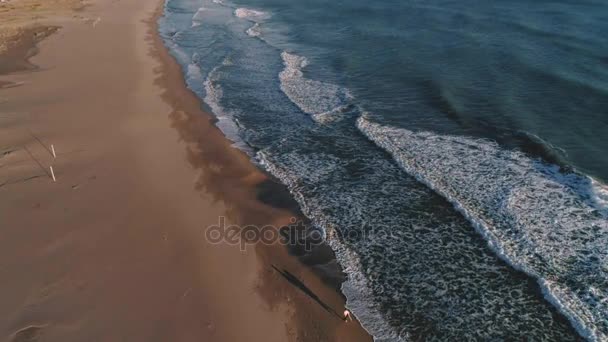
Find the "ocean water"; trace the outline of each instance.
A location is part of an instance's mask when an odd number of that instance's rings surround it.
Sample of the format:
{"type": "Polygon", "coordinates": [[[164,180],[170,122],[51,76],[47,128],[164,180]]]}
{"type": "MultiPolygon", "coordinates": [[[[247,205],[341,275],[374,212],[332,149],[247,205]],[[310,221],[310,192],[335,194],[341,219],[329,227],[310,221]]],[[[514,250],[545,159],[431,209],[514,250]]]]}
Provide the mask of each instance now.
{"type": "Polygon", "coordinates": [[[217,117],[219,128],[257,163],[285,184],[311,222],[324,232],[348,278],[342,286],[348,306],[377,341],[420,340],[608,340],[608,86],[608,3],[597,1],[438,0],[310,1],[280,0],[167,0],[160,26],[162,38],[182,66],[190,87],[217,117]]]}

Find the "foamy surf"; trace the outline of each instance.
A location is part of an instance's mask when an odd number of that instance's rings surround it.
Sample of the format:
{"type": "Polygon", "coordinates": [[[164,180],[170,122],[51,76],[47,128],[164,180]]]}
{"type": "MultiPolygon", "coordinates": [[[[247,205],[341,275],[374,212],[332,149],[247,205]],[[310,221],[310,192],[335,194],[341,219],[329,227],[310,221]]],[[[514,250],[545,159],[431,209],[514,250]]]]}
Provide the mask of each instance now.
{"type": "Polygon", "coordinates": [[[246,34],[251,37],[257,38],[261,38],[261,30],[260,23],[269,18],[270,14],[269,13],[257,10],[245,8],[238,8],[233,12],[236,17],[250,21],[254,23],[251,27],[246,30],[246,34]]]}
{"type": "MultiPolygon", "coordinates": [[[[292,40],[293,27],[282,22],[283,12],[272,6],[268,7],[275,17],[260,37],[261,28],[266,26],[264,16],[240,11],[232,4],[217,6],[207,0],[202,3],[210,10],[202,16],[205,26],[191,29],[191,22],[201,4],[183,0],[171,0],[175,12],[171,32],[184,31],[174,42],[189,55],[199,53],[201,58],[187,58],[183,65],[190,86],[201,83],[197,92],[218,118],[218,125],[231,140],[242,139],[260,151],[258,157],[263,167],[286,184],[305,214],[316,226],[328,229],[328,241],[349,276],[343,287],[348,306],[377,340],[413,339],[484,340],[525,339],[546,340],[574,340],[576,335],[568,322],[539,294],[535,281],[514,271],[487,248],[486,242],[452,206],[405,172],[384,152],[361,135],[354,123],[359,106],[367,106],[370,94],[353,84],[359,99],[348,96],[349,91],[340,86],[340,73],[360,68],[359,60],[341,57],[337,60],[338,70],[326,63],[328,55],[320,54],[314,44],[303,46],[292,40]],[[371,226],[378,231],[399,235],[380,239],[356,238],[371,226]],[[309,66],[309,60],[293,53],[279,54],[284,48],[304,52],[317,65],[309,66]],[[232,63],[220,63],[225,56],[231,56],[232,63]]],[[[601,188],[589,189],[588,204],[601,205],[601,188]]],[[[549,279],[542,287],[556,293],[562,288],[560,279],[549,279]]],[[[588,292],[600,299],[603,287],[591,285],[588,292]]],[[[377,95],[386,100],[394,94],[386,87],[377,95]]],[[[554,301],[556,308],[564,304],[554,301]]]]}
{"type": "Polygon", "coordinates": [[[513,266],[537,278],[548,300],[567,316],[583,337],[598,341],[608,339],[608,269],[604,268],[608,261],[608,223],[605,206],[599,200],[606,189],[587,177],[574,173],[562,174],[557,166],[548,165],[537,159],[532,159],[520,152],[504,150],[495,143],[485,140],[464,137],[437,135],[429,132],[417,132],[379,125],[362,116],[357,123],[359,129],[372,141],[389,152],[403,169],[452,203],[475,227],[487,240],[492,249],[513,266]]]}
{"type": "Polygon", "coordinates": [[[186,83],[189,89],[193,90],[195,93],[199,93],[203,85],[204,79],[200,67],[193,62],[188,64],[186,74],[186,83]]]}
{"type": "Polygon", "coordinates": [[[355,251],[344,244],[336,235],[338,231],[332,224],[332,218],[326,217],[318,207],[314,204],[298,190],[302,181],[314,184],[320,182],[338,169],[341,163],[338,159],[328,161],[326,156],[319,155],[316,159],[323,161],[322,165],[308,162],[308,159],[290,158],[292,163],[296,163],[299,167],[289,170],[282,167],[274,161],[272,156],[266,151],[259,151],[256,155],[256,161],[265,169],[279,179],[286,185],[299,204],[305,216],[312,219],[317,229],[322,229],[327,237],[327,242],[335,253],[339,263],[348,277],[341,287],[342,291],[347,298],[346,307],[354,313],[366,331],[372,335],[375,341],[381,342],[388,341],[406,341],[390,325],[384,318],[377,305],[373,300],[372,290],[364,274],[359,257],[355,251]]]}
{"type": "Polygon", "coordinates": [[[240,130],[237,122],[233,116],[221,106],[221,102],[223,95],[223,91],[219,81],[221,74],[221,68],[230,64],[229,58],[225,58],[221,64],[213,68],[209,73],[207,78],[204,82],[204,88],[205,92],[204,101],[210,108],[217,120],[215,124],[222,132],[225,136],[233,142],[234,146],[250,154],[251,150],[244,140],[243,141],[239,134],[240,130]]]}
{"type": "Polygon", "coordinates": [[[246,8],[237,8],[234,12],[235,16],[242,19],[246,19],[255,22],[259,22],[269,18],[271,16],[267,13],[262,11],[246,8]]]}
{"type": "Polygon", "coordinates": [[[204,12],[208,10],[206,7],[200,7],[197,11],[193,16],[192,19],[192,23],[191,27],[196,27],[201,25],[202,23],[202,18],[204,14],[204,12]]]}
{"type": "MultiPolygon", "coordinates": [[[[446,339],[467,336],[485,340],[501,339],[500,329],[514,334],[520,332],[551,340],[565,333],[562,323],[555,322],[545,304],[526,290],[526,282],[515,281],[511,270],[497,261],[463,219],[455,213],[449,213],[433,204],[435,196],[431,191],[408,178],[390,161],[377,155],[377,151],[367,149],[365,141],[357,141],[358,158],[354,163],[338,158],[316,146],[319,152],[311,154],[292,151],[290,145],[260,151],[257,155],[261,165],[288,187],[305,215],[317,226],[327,230],[328,242],[336,254],[338,261],[349,276],[342,289],[347,298],[347,305],[358,318],[364,328],[378,341],[413,340],[442,336],[446,339]],[[418,330],[421,318],[440,332],[436,335],[418,330]],[[427,215],[417,208],[421,204],[421,208],[437,209],[448,215],[440,218],[427,215]],[[356,164],[367,170],[352,178],[351,173],[356,164]],[[530,314],[529,320],[514,321],[513,317],[530,314]],[[504,311],[504,302],[510,302],[509,310],[504,311]],[[451,241],[445,244],[446,234],[451,241]],[[483,321],[478,316],[483,311],[483,321]]],[[[347,137],[338,134],[330,136],[341,146],[348,146],[347,137]]]]}
{"type": "Polygon", "coordinates": [[[320,123],[327,123],[340,119],[340,114],[346,110],[350,104],[352,97],[347,89],[332,84],[309,79],[304,77],[303,70],[309,62],[305,57],[283,51],[281,54],[285,67],[279,75],[281,90],[287,95],[289,99],[303,111],[309,114],[316,121],[320,123]]]}
{"type": "Polygon", "coordinates": [[[253,26],[246,30],[246,33],[251,37],[260,37],[261,35],[261,30],[260,25],[259,23],[255,23],[253,26]]]}
{"type": "Polygon", "coordinates": [[[365,330],[369,332],[377,342],[392,341],[407,341],[407,336],[401,337],[390,324],[384,320],[382,313],[375,302],[370,300],[373,296],[371,288],[367,280],[362,271],[361,263],[357,254],[347,248],[342,244],[338,238],[333,237],[328,240],[330,246],[335,253],[344,272],[348,274],[347,280],[342,284],[341,289],[347,299],[346,306],[350,311],[356,313],[357,318],[361,323],[365,330]]]}
{"type": "Polygon", "coordinates": [[[592,186],[591,188],[592,194],[592,198],[596,201],[598,208],[608,208],[608,186],[602,183],[591,177],[590,178],[592,186]]]}

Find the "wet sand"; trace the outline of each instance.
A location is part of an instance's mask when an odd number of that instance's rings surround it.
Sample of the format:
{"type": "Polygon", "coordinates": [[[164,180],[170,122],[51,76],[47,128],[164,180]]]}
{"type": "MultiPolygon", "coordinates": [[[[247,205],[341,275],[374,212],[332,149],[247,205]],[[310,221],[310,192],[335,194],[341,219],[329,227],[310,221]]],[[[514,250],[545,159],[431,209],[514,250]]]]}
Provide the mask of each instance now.
{"type": "Polygon", "coordinates": [[[156,19],[160,10],[158,1],[132,0],[99,0],[74,13],[46,9],[43,15],[51,19],[28,26],[28,17],[19,24],[28,29],[60,28],[48,38],[27,33],[4,58],[0,87],[0,280],[0,338],[15,341],[168,341],[287,341],[367,341],[371,339],[356,322],[344,323],[287,280],[271,266],[290,271],[338,314],[344,307],[343,297],[297,258],[289,255],[283,246],[257,244],[244,250],[224,243],[212,244],[205,240],[205,229],[225,217],[229,224],[282,227],[298,212],[291,206],[276,207],[266,200],[268,189],[281,196],[282,187],[250,163],[248,157],[232,147],[213,124],[212,117],[201,111],[198,99],[185,88],[181,70],[167,52],[156,34],[156,19]],[[38,43],[39,54],[29,59],[38,43]],[[51,180],[50,165],[58,181],[51,180]],[[52,157],[51,143],[55,149],[57,158],[52,157]]]}

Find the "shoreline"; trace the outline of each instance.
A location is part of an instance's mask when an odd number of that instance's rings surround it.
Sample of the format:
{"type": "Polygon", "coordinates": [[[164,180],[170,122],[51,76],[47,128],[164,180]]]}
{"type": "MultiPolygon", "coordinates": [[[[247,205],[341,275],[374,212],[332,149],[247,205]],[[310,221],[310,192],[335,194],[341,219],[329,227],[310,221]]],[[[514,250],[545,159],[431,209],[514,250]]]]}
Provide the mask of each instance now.
{"type": "MultiPolygon", "coordinates": [[[[182,85],[180,91],[185,93],[188,99],[181,98],[184,103],[192,107],[186,113],[197,113],[207,119],[211,130],[220,137],[223,147],[236,155],[229,160],[224,160],[223,163],[229,164],[235,161],[242,163],[242,167],[253,169],[252,174],[241,178],[243,188],[249,188],[256,197],[253,201],[280,212],[277,216],[285,216],[277,220],[270,221],[276,227],[288,224],[287,219],[298,216],[300,220],[307,220],[299,210],[298,205],[285,186],[265,171],[260,169],[252,163],[249,156],[244,152],[237,149],[215,124],[218,120],[213,114],[203,111],[200,106],[205,102],[193,92],[187,88],[183,70],[164,44],[158,30],[158,20],[163,14],[163,6],[159,6],[150,24],[157,55],[162,61],[165,68],[165,76],[174,77],[176,83],[182,85]],[[275,199],[260,200],[263,192],[267,194],[270,190],[275,199]],[[278,202],[276,198],[280,199],[282,206],[278,207],[271,204],[278,202]]],[[[361,326],[358,321],[353,321],[349,327],[340,323],[322,324],[313,322],[314,318],[326,314],[317,306],[299,292],[293,292],[294,287],[286,286],[286,297],[288,302],[293,301],[296,311],[308,311],[298,319],[294,319],[294,324],[298,330],[294,337],[299,341],[303,336],[305,340],[368,341],[372,338],[361,326]],[[324,336],[328,330],[335,330],[334,336],[324,336]],[[322,331],[314,331],[320,327],[322,331]]],[[[260,244],[255,247],[257,255],[267,266],[278,264],[288,268],[295,273],[315,291],[336,307],[344,308],[345,298],[339,289],[335,289],[325,280],[321,279],[322,275],[305,265],[296,257],[288,255],[288,249],[283,246],[267,246],[260,244]]],[[[253,213],[246,214],[250,208],[242,208],[238,210],[245,215],[240,225],[245,225],[253,223],[259,227],[269,223],[267,220],[258,221],[253,213]]],[[[262,272],[269,275],[269,280],[287,283],[268,267],[262,272]]],[[[279,299],[275,294],[262,294],[272,306],[277,305],[272,303],[279,299]]],[[[180,99],[180,95],[174,94],[164,98],[168,101],[180,99]]],[[[172,88],[165,82],[165,91],[170,92],[172,88]]],[[[197,139],[188,132],[183,135],[197,139]]],[[[238,203],[237,195],[231,201],[238,203]]],[[[173,107],[180,107],[175,102],[173,107]]],[[[337,262],[334,255],[332,261],[337,262]]],[[[320,254],[327,253],[325,249],[320,254]]],[[[321,259],[327,258],[321,254],[321,259]]],[[[324,249],[330,248],[325,244],[324,249]]]]}
{"type": "Polygon", "coordinates": [[[224,340],[259,337],[268,340],[371,340],[357,322],[347,323],[326,317],[324,310],[270,267],[275,264],[290,271],[335,309],[344,305],[344,298],[282,247],[260,245],[244,252],[229,246],[207,244],[201,231],[225,215],[232,223],[283,226],[293,214],[290,210],[273,207],[260,201],[261,188],[273,190],[282,187],[257,168],[220,133],[211,116],[200,109],[201,101],[186,87],[180,65],[170,56],[157,31],[157,19],[162,13],[162,2],[151,4],[141,0],[128,4],[100,0],[85,10],[102,19],[97,26],[75,21],[64,22],[60,31],[40,43],[40,54],[31,59],[39,71],[0,75],[0,81],[18,86],[0,89],[1,103],[12,117],[0,123],[0,147],[17,146],[3,157],[0,173],[3,197],[11,200],[0,202],[0,213],[7,218],[7,235],[1,240],[3,264],[0,273],[7,281],[4,299],[2,334],[15,341],[43,336],[51,340],[80,339],[89,337],[190,340],[203,337],[224,340]],[[52,163],[59,181],[53,184],[42,170],[52,163]],[[43,149],[53,142],[60,153],[55,161],[43,149]],[[20,270],[28,264],[27,274],[20,270]]]}

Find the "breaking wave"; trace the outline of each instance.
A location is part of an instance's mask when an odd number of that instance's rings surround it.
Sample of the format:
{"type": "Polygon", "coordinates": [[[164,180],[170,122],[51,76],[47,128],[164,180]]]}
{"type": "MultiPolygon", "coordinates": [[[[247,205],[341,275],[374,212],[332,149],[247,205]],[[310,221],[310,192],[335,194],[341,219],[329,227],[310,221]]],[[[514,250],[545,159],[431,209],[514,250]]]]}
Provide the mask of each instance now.
{"type": "Polygon", "coordinates": [[[340,118],[340,114],[348,110],[352,97],[348,90],[333,84],[318,81],[305,78],[302,70],[308,65],[308,60],[304,57],[286,52],[282,52],[281,54],[285,67],[279,75],[281,90],[287,95],[289,99],[303,111],[312,116],[314,120],[320,123],[326,123],[340,118]]]}
{"type": "Polygon", "coordinates": [[[358,128],[371,140],[390,153],[405,171],[450,201],[475,227],[487,240],[491,248],[507,262],[537,279],[547,299],[568,317],[582,336],[592,340],[608,340],[608,270],[605,266],[608,262],[608,211],[604,203],[605,188],[590,178],[576,173],[563,174],[558,167],[527,156],[520,152],[501,149],[496,143],[486,140],[454,136],[439,135],[428,132],[417,132],[375,124],[363,115],[357,122],[358,128]]]}
{"type": "Polygon", "coordinates": [[[218,0],[205,0],[206,10],[193,3],[187,12],[180,8],[178,20],[166,22],[165,42],[185,69],[187,84],[204,100],[218,119],[217,126],[241,149],[251,154],[266,169],[285,184],[316,227],[326,230],[329,242],[348,278],[342,286],[348,306],[377,341],[437,339],[502,340],[506,339],[571,340],[576,335],[568,322],[540,295],[535,280],[518,272],[495,256],[499,254],[503,260],[537,279],[550,302],[568,317],[583,336],[592,339],[606,339],[607,322],[606,244],[606,209],[608,189],[599,182],[574,173],[564,174],[556,167],[484,140],[411,131],[376,124],[361,116],[362,99],[355,99],[347,88],[331,82],[317,80],[307,58],[289,52],[293,46],[276,42],[277,28],[270,25],[263,39],[261,29],[270,13],[228,5],[218,0]],[[449,200],[477,228],[478,234],[465,219],[437,194],[449,200]],[[381,236],[369,239],[367,229],[378,231],[381,236]],[[487,241],[496,253],[487,248],[487,241]]]}

